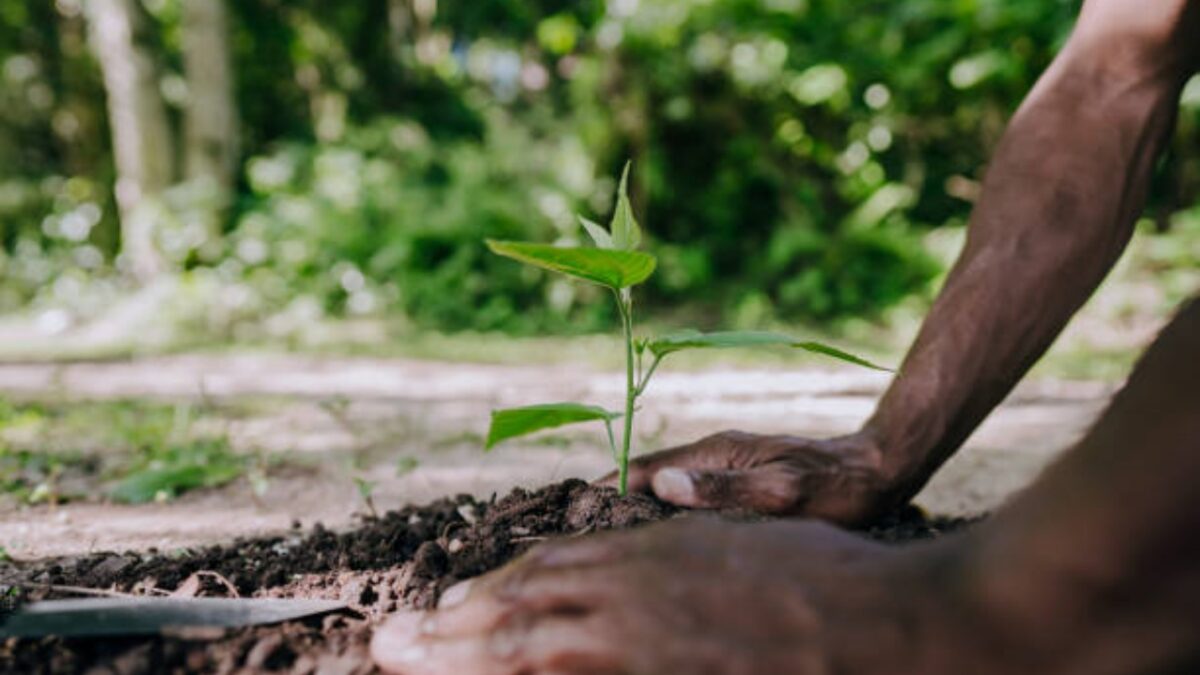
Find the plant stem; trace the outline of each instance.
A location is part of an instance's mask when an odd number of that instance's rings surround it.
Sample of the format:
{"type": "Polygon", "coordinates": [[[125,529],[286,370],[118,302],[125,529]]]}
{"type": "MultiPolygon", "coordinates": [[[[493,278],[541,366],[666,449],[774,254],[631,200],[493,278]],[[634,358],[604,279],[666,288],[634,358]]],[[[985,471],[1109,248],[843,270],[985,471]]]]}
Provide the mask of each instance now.
{"type": "Polygon", "coordinates": [[[640,391],[643,374],[643,355],[641,350],[635,349],[636,359],[636,373],[635,380],[638,384],[638,388],[640,391]]]}
{"type": "Polygon", "coordinates": [[[635,404],[638,393],[635,377],[635,359],[633,343],[632,304],[631,293],[617,293],[618,306],[621,314],[626,351],[626,394],[624,420],[624,429],[621,452],[618,462],[619,484],[619,494],[623,496],[627,494],[628,466],[634,415],[635,404]]]}
{"type": "Polygon", "coordinates": [[[639,396],[643,394],[652,376],[662,360],[662,356],[655,356],[648,370],[645,372],[644,377],[640,377],[639,382],[635,391],[635,396],[639,396]]]}
{"type": "Polygon", "coordinates": [[[605,425],[611,453],[613,460],[619,464],[619,456],[612,424],[611,419],[605,419],[605,425]]]}

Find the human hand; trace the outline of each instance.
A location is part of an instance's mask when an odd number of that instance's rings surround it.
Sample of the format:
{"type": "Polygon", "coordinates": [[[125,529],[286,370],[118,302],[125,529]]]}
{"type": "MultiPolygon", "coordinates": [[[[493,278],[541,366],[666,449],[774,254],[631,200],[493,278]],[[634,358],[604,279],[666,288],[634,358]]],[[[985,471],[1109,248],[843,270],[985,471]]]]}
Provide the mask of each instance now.
{"type": "MultiPolygon", "coordinates": [[[[739,508],[772,515],[805,515],[844,524],[858,524],[868,519],[884,505],[889,486],[882,472],[882,454],[868,434],[860,433],[823,441],[784,435],[762,435],[727,430],[688,444],[634,459],[629,465],[628,486],[631,492],[652,492],[661,499],[683,507],[713,509],[739,508]]],[[[600,485],[617,485],[616,473],[601,478],[600,485]]]]}
{"type": "Polygon", "coordinates": [[[889,639],[909,632],[919,616],[948,607],[938,594],[938,579],[916,564],[900,564],[900,550],[874,544],[821,523],[786,521],[747,525],[693,517],[641,529],[543,545],[502,570],[448,589],[436,612],[399,614],[377,631],[371,646],[372,657],[385,672],[418,675],[473,673],[481,675],[639,673],[825,673],[837,662],[839,671],[867,660],[880,668],[855,667],[853,672],[890,672],[898,662],[913,666],[904,672],[927,672],[912,654],[901,653],[912,641],[889,639]]]}

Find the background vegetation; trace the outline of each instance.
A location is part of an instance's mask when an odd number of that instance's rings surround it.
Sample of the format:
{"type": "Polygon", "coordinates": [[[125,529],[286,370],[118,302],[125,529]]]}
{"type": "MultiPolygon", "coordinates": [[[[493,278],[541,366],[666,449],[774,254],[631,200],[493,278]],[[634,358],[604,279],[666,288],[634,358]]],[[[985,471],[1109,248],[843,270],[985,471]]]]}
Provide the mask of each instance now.
{"type": "MultiPolygon", "coordinates": [[[[583,237],[573,213],[608,214],[616,172],[628,156],[635,162],[633,193],[662,270],[647,293],[651,303],[692,313],[704,322],[745,327],[771,322],[869,316],[927,288],[940,269],[924,243],[929,232],[964,224],[987,156],[1015,106],[1068,34],[1078,2],[1061,0],[570,0],[366,0],[334,3],[315,0],[0,0],[0,313],[32,307],[50,332],[85,322],[132,296],[172,279],[172,307],[192,318],[201,334],[284,336],[323,316],[394,316],[438,330],[583,331],[609,324],[607,303],[580,302],[588,290],[490,256],[482,238],[571,241],[583,237]]],[[[1200,190],[1200,154],[1191,152],[1163,165],[1148,216],[1161,231],[1188,217],[1200,190]]],[[[1196,147],[1200,123],[1200,85],[1186,94],[1177,148],[1196,147]]]]}

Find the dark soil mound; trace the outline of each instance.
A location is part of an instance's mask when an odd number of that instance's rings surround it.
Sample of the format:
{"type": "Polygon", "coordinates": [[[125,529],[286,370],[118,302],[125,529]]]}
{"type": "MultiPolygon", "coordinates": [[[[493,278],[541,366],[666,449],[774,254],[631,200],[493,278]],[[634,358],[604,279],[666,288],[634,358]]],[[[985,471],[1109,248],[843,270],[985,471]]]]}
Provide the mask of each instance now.
{"type": "MultiPolygon", "coordinates": [[[[272,672],[353,674],[373,672],[365,656],[372,625],[395,609],[433,607],[440,592],[455,582],[494,570],[543,540],[611,529],[623,529],[672,518],[679,510],[645,495],[618,497],[615,491],[571,479],[533,492],[517,489],[502,499],[482,502],[465,495],[366,519],[354,530],[337,534],[320,526],[282,536],[246,540],[176,554],[102,553],[77,558],[0,566],[0,587],[10,607],[27,600],[63,596],[65,587],[83,587],[137,593],[337,598],[351,607],[345,614],[275,626],[228,631],[217,635],[116,639],[10,639],[0,645],[0,673],[111,673],[115,674],[272,672]]],[[[961,519],[929,519],[911,507],[890,515],[865,534],[884,541],[899,542],[931,537],[969,523],[961,519]]]]}

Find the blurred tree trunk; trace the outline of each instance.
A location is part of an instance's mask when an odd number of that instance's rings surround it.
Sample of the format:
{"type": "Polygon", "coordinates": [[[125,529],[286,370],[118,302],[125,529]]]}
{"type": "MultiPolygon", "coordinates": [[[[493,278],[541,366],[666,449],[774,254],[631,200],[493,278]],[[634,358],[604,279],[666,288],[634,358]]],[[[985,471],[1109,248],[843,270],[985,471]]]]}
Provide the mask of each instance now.
{"type": "Polygon", "coordinates": [[[393,60],[399,62],[403,60],[406,48],[410,43],[411,38],[410,34],[413,22],[412,10],[410,4],[410,0],[387,0],[389,46],[393,60]]]}
{"type": "Polygon", "coordinates": [[[107,104],[117,176],[115,192],[121,223],[121,254],[126,268],[141,282],[147,282],[164,270],[164,264],[156,243],[155,226],[163,192],[171,182],[174,163],[172,143],[165,107],[159,91],[155,60],[149,49],[139,43],[139,37],[148,25],[137,0],[90,0],[85,3],[93,48],[99,63],[107,96],[107,104]]]}
{"type": "Polygon", "coordinates": [[[221,193],[222,207],[226,203],[232,190],[238,165],[239,143],[237,109],[235,104],[228,33],[228,23],[224,0],[184,0],[182,4],[182,42],[183,62],[189,95],[184,120],[184,143],[185,179],[208,181],[221,193]]]}

